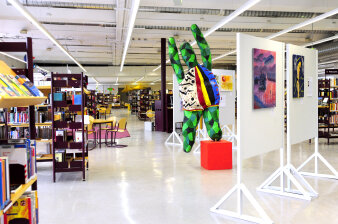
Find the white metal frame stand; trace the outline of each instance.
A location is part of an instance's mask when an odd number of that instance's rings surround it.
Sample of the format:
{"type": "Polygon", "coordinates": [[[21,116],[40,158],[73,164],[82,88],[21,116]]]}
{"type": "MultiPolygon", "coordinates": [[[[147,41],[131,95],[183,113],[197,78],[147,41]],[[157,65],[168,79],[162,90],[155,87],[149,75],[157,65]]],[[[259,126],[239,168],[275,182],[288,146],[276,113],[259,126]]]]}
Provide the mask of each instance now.
{"type": "Polygon", "coordinates": [[[196,131],[196,137],[195,144],[196,144],[198,140],[198,144],[194,150],[193,153],[200,153],[200,141],[202,140],[206,140],[207,138],[207,133],[205,128],[204,127],[203,125],[203,129],[198,128],[196,131]]]}
{"type": "Polygon", "coordinates": [[[221,131],[227,134],[223,134],[222,137],[227,139],[228,141],[232,142],[232,147],[235,151],[237,148],[237,147],[235,143],[236,140],[237,142],[237,135],[235,133],[235,126],[233,123],[232,128],[233,130],[230,129],[228,125],[224,125],[221,130],[223,130],[221,131]]]}
{"type": "Polygon", "coordinates": [[[182,146],[183,146],[183,143],[179,135],[178,135],[176,131],[173,131],[170,135],[165,142],[165,144],[169,145],[182,146]],[[177,140],[177,142],[175,142],[175,137],[177,140]],[[172,138],[172,142],[170,142],[171,140],[172,138]]]}
{"type": "Polygon", "coordinates": [[[318,137],[316,137],[315,140],[315,152],[303,163],[297,168],[297,170],[301,175],[318,177],[334,179],[338,180],[338,173],[334,168],[318,151],[319,147],[318,137]],[[318,160],[321,160],[326,166],[333,174],[333,175],[326,174],[322,174],[318,173],[318,160]],[[315,165],[315,169],[314,173],[312,172],[301,172],[301,169],[311,161],[313,159],[314,159],[315,165]]]}
{"type": "Polygon", "coordinates": [[[230,217],[239,219],[256,223],[264,224],[273,223],[273,222],[269,217],[250,192],[242,182],[242,162],[241,158],[240,147],[238,147],[237,156],[237,184],[216,203],[210,210],[210,211],[218,214],[225,215],[230,217]],[[220,209],[220,207],[232,194],[237,193],[237,208],[236,212],[224,209],[220,209]],[[248,215],[243,214],[243,196],[245,196],[249,201],[261,217],[256,217],[248,215]]]}

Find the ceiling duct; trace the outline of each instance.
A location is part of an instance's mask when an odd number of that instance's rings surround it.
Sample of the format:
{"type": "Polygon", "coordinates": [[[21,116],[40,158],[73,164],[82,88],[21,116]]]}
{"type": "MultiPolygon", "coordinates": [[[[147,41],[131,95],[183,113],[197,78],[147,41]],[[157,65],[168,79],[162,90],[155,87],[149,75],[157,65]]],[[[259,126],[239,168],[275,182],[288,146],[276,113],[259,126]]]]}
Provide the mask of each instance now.
{"type": "MultiPolygon", "coordinates": [[[[112,4],[83,3],[78,3],[63,1],[48,1],[26,0],[19,0],[23,5],[29,7],[38,7],[61,8],[79,9],[104,10],[115,10],[116,5],[112,4]]],[[[215,15],[223,16],[227,16],[231,14],[235,10],[219,9],[210,9],[192,8],[170,7],[139,6],[139,12],[149,12],[164,13],[187,14],[215,15]]],[[[248,10],[243,13],[239,16],[250,17],[255,17],[288,18],[302,18],[307,19],[315,17],[320,15],[323,13],[307,12],[296,12],[266,11],[248,10]]],[[[329,19],[338,19],[338,14],[333,16],[329,17],[329,19]]]]}
{"type": "Polygon", "coordinates": [[[39,7],[58,8],[62,8],[67,9],[65,8],[74,9],[84,9],[103,10],[113,10],[115,9],[115,5],[109,4],[86,3],[78,3],[62,1],[45,1],[27,0],[20,0],[20,3],[25,6],[30,7],[39,7]]]}
{"type": "MultiPolygon", "coordinates": [[[[263,33],[261,32],[270,33],[276,33],[282,30],[280,29],[265,29],[245,28],[220,28],[216,31],[223,32],[258,32],[263,33]]],[[[190,31],[191,28],[189,27],[168,26],[156,26],[148,25],[135,25],[135,28],[151,29],[160,30],[171,30],[186,31],[190,31]]],[[[308,33],[309,31],[313,34],[327,34],[331,35],[335,32],[331,30],[303,30],[298,29],[290,32],[288,33],[308,33]]],[[[208,30],[210,28],[204,27],[200,27],[200,30],[203,32],[208,30]]]]}
{"type": "MultiPolygon", "coordinates": [[[[229,16],[235,10],[219,9],[209,9],[193,8],[171,7],[164,7],[144,6],[140,6],[139,11],[142,12],[151,12],[164,13],[187,14],[194,14],[213,15],[229,16]]],[[[248,17],[269,17],[274,18],[274,17],[278,18],[282,17],[283,18],[302,18],[307,19],[315,17],[320,15],[323,13],[307,12],[297,12],[267,11],[247,10],[241,14],[241,16],[248,17]]],[[[336,15],[328,18],[332,19],[334,18],[337,19],[338,15],[336,15]]]]}

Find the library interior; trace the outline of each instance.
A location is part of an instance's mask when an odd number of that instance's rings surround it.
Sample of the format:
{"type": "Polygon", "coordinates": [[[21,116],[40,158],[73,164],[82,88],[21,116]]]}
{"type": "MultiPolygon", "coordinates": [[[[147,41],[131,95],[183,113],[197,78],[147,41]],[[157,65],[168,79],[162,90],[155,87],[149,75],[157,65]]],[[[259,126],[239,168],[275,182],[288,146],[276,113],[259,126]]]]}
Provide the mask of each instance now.
{"type": "Polygon", "coordinates": [[[13,0],[0,0],[0,224],[221,224],[225,223],[296,224],[338,224],[338,0],[207,0],[13,0]]]}

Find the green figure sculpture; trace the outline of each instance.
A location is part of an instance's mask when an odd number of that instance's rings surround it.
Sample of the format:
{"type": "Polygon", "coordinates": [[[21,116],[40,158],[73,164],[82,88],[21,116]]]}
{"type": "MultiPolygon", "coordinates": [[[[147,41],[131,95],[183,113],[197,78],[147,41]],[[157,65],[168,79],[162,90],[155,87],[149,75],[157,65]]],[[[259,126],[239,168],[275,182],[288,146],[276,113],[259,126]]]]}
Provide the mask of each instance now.
{"type": "Polygon", "coordinates": [[[185,152],[190,152],[195,141],[196,132],[196,128],[202,115],[210,138],[215,141],[219,141],[223,135],[219,123],[219,106],[220,96],[217,82],[211,71],[212,67],[210,48],[202,33],[196,24],[192,24],[191,29],[194,37],[201,51],[201,54],[203,65],[199,65],[197,62],[196,56],[190,44],[186,42],[181,45],[180,50],[182,56],[189,69],[185,75],[181,63],[177,47],[174,38],[169,38],[168,43],[170,61],[176,75],[179,85],[179,91],[183,102],[184,116],[182,133],[183,131],[184,145],[183,147],[185,152]]]}

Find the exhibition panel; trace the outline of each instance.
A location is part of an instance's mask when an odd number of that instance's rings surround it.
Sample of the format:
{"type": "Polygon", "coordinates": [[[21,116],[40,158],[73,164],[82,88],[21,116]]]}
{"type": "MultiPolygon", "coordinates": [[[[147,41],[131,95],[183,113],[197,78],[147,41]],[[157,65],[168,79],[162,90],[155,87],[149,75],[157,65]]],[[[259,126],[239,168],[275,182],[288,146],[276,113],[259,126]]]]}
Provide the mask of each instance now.
{"type": "Polygon", "coordinates": [[[237,117],[238,127],[238,147],[241,148],[242,158],[243,159],[262,154],[283,147],[283,120],[284,112],[283,108],[284,100],[284,43],[264,39],[251,36],[244,34],[238,34],[237,61],[237,80],[238,84],[237,89],[237,109],[238,113],[237,117]]]}
{"type": "Polygon", "coordinates": [[[286,58],[287,78],[286,76],[287,84],[287,99],[288,121],[287,127],[288,129],[288,140],[290,144],[294,144],[313,138],[318,137],[318,109],[317,111],[318,103],[318,54],[317,50],[309,49],[289,44],[286,44],[286,58]]]}
{"type": "Polygon", "coordinates": [[[93,224],[224,224],[228,223],[291,224],[338,224],[337,210],[338,150],[338,0],[206,0],[73,0],[69,1],[27,0],[2,0],[0,6],[0,224],[93,224]]]}

